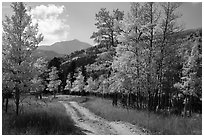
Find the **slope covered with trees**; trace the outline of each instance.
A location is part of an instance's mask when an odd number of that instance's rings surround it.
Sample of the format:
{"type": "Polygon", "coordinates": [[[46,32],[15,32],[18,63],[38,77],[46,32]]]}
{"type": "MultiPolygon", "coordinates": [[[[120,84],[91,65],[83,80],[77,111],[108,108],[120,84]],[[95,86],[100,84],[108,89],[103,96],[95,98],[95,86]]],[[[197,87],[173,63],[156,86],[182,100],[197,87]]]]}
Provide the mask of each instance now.
{"type": "Polygon", "coordinates": [[[201,112],[201,93],[202,59],[201,55],[202,33],[201,29],[185,30],[176,22],[181,17],[175,10],[180,7],[181,3],[132,3],[130,11],[124,18],[124,12],[117,9],[111,13],[105,9],[101,9],[96,15],[96,26],[98,30],[91,36],[97,44],[96,46],[83,50],[75,52],[61,59],[60,68],[62,73],[61,80],[65,88],[67,76],[69,74],[70,83],[75,83],[74,85],[76,88],[77,72],[87,77],[84,81],[86,86],[78,92],[86,91],[86,95],[90,94],[113,98],[113,104],[117,105],[118,100],[123,106],[141,109],[145,109],[156,112],[165,112],[177,114],[181,114],[184,109],[184,115],[191,115],[191,112],[201,112]],[[85,71],[82,73],[77,71],[85,71]]]}

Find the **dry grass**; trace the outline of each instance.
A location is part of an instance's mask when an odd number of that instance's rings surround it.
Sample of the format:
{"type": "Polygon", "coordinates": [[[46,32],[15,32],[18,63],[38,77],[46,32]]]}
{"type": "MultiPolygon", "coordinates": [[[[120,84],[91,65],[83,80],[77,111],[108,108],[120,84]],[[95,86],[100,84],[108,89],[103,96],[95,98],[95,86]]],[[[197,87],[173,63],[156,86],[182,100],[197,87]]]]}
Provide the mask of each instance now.
{"type": "Polygon", "coordinates": [[[162,116],[157,114],[151,113],[148,114],[148,112],[129,109],[129,110],[122,108],[118,107],[114,107],[112,106],[112,102],[113,101],[104,99],[98,98],[93,98],[88,101],[88,102],[82,104],[96,114],[108,120],[113,121],[124,121],[129,122],[133,124],[136,124],[141,127],[148,129],[153,134],[158,134],[179,135],[183,135],[198,134],[202,134],[202,116],[200,115],[194,115],[193,117],[189,118],[185,118],[177,116],[162,116]]]}
{"type": "Polygon", "coordinates": [[[61,104],[57,102],[50,102],[36,101],[32,99],[27,99],[23,104],[23,111],[19,116],[15,116],[14,112],[10,110],[7,114],[3,111],[2,122],[2,133],[3,135],[8,134],[6,135],[24,134],[29,135],[27,134],[34,135],[51,135],[59,134],[57,135],[74,134],[83,134],[79,128],[75,126],[72,120],[67,116],[66,111],[62,104],[61,104]],[[28,102],[30,103],[25,103],[28,102]]]}

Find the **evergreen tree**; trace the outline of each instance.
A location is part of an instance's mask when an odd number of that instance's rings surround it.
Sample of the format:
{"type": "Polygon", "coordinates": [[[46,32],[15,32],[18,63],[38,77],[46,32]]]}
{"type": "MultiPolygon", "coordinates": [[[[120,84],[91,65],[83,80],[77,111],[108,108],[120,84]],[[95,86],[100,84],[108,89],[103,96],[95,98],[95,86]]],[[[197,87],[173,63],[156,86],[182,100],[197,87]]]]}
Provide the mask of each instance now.
{"type": "Polygon", "coordinates": [[[91,37],[99,46],[100,48],[100,53],[96,56],[98,56],[96,60],[97,60],[94,64],[90,65],[90,68],[95,72],[100,74],[98,75],[105,73],[110,73],[111,69],[111,65],[113,60],[113,56],[115,55],[115,48],[119,42],[117,39],[117,36],[120,35],[121,31],[121,29],[116,25],[118,21],[119,22],[122,21],[125,13],[117,9],[115,11],[114,9],[112,14],[104,8],[102,8],[96,15],[96,24],[95,24],[98,30],[96,33],[95,31],[91,37]]]}
{"type": "Polygon", "coordinates": [[[102,8],[96,15],[96,17],[97,23],[95,24],[98,30],[96,33],[95,31],[91,37],[97,44],[102,45],[106,45],[107,47],[108,48],[112,46],[112,47],[117,45],[118,43],[116,36],[120,33],[120,29],[119,29],[114,26],[115,21],[119,21],[123,19],[124,13],[118,10],[113,10],[113,14],[112,15],[105,9],[107,8],[102,8]]]}

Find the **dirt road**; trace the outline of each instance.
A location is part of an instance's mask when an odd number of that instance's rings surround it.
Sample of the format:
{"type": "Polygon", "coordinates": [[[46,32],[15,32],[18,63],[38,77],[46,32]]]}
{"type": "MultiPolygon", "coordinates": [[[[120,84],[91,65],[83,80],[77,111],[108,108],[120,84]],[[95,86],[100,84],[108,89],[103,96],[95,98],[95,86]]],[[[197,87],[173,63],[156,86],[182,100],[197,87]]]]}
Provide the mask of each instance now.
{"type": "Polygon", "coordinates": [[[66,102],[60,101],[65,107],[68,115],[70,115],[76,124],[76,126],[80,127],[83,131],[85,134],[92,135],[144,135],[145,133],[141,131],[138,127],[129,123],[123,122],[111,122],[104,119],[94,114],[87,109],[81,106],[76,102],[66,102]]]}

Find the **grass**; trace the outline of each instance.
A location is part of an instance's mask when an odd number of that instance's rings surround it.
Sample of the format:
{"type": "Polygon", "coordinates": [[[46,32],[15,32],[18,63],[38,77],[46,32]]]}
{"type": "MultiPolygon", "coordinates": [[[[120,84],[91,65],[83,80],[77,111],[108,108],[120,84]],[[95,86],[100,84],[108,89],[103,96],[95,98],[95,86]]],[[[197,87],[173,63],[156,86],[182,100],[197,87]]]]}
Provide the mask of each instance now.
{"type": "Polygon", "coordinates": [[[14,111],[11,110],[12,104],[10,104],[10,110],[8,113],[2,112],[2,134],[5,135],[22,135],[20,134],[29,135],[63,135],[67,134],[72,135],[83,134],[79,128],[75,126],[73,121],[68,116],[64,107],[61,103],[54,101],[55,102],[36,101],[33,99],[28,99],[24,101],[23,106],[23,110],[19,116],[16,116],[14,111]]]}
{"type": "Polygon", "coordinates": [[[119,107],[113,107],[112,105],[112,101],[110,100],[99,98],[91,98],[86,102],[82,104],[85,107],[96,114],[110,121],[125,121],[139,126],[149,130],[152,134],[174,135],[179,135],[202,134],[202,116],[200,115],[194,116],[189,118],[185,118],[178,116],[172,115],[174,116],[163,116],[153,113],[149,113],[145,111],[141,111],[130,109],[129,110],[119,107]]]}
{"type": "Polygon", "coordinates": [[[67,102],[74,101],[79,103],[83,103],[88,101],[90,98],[86,96],[81,96],[67,95],[57,95],[59,96],[55,96],[57,97],[52,100],[55,101],[63,101],[67,102]]]}

